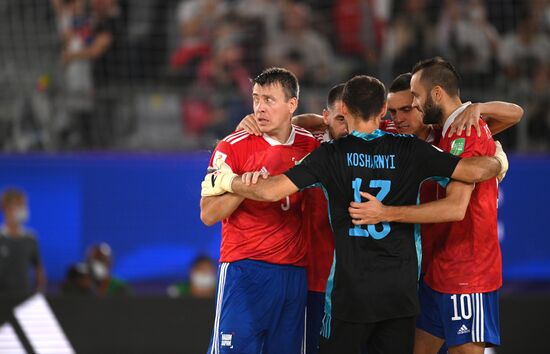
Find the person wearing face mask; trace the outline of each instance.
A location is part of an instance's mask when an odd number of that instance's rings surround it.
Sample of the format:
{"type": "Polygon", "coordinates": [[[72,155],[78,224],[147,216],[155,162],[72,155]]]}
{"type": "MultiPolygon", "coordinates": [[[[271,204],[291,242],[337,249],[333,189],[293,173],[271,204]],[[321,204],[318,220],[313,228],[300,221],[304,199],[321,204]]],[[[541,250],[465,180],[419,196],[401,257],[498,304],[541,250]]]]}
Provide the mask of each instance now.
{"type": "Polygon", "coordinates": [[[196,298],[214,298],[216,287],[216,269],[215,265],[210,257],[203,255],[199,256],[192,262],[189,273],[189,282],[180,282],[169,286],[167,290],[168,295],[175,298],[189,296],[196,298]]]}
{"type": "Polygon", "coordinates": [[[90,269],[94,287],[97,295],[101,297],[112,296],[125,296],[132,295],[131,287],[124,281],[113,276],[111,272],[112,264],[112,251],[110,246],[106,243],[101,243],[92,246],[89,248],[87,258],[87,263],[90,269]]]}
{"type": "Polygon", "coordinates": [[[3,223],[0,229],[0,296],[7,296],[13,298],[22,299],[29,296],[36,291],[43,292],[46,288],[46,278],[44,268],[40,259],[38,243],[33,233],[23,226],[29,219],[30,214],[25,193],[19,189],[11,188],[4,191],[0,198],[0,205],[3,215],[3,223]],[[29,267],[34,271],[34,284],[29,275],[29,267]]]}

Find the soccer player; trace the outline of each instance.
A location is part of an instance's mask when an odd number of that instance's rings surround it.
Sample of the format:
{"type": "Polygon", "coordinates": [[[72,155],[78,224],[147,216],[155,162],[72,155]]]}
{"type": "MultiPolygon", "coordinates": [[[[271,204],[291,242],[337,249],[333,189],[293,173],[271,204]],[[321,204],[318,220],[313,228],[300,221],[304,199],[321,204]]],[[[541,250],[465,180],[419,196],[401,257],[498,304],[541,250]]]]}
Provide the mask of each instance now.
{"type": "MultiPolygon", "coordinates": [[[[496,180],[491,180],[469,187],[462,187],[461,194],[468,197],[469,204],[464,212],[464,220],[450,223],[422,225],[422,236],[424,257],[423,270],[425,274],[419,290],[422,312],[418,320],[415,347],[415,354],[436,353],[445,340],[450,353],[483,353],[485,346],[498,345],[500,341],[498,318],[498,290],[502,284],[500,252],[497,233],[497,201],[498,189],[496,180]]],[[[450,124],[460,111],[465,109],[469,103],[462,104],[458,92],[458,75],[450,64],[438,57],[416,64],[411,81],[411,91],[414,97],[414,107],[424,112],[424,122],[443,125],[442,137],[437,146],[458,156],[490,155],[496,150],[491,134],[484,122],[480,120],[481,136],[467,136],[459,134],[451,138],[447,133],[450,124]]],[[[398,220],[404,222],[428,222],[434,221],[413,213],[418,207],[382,208],[378,202],[372,199],[369,203],[377,216],[363,221],[368,222],[391,221],[398,220]]],[[[439,187],[427,198],[440,201],[445,197],[445,191],[439,187]]],[[[434,212],[445,213],[448,209],[426,209],[424,217],[434,212]]]]}
{"type": "MultiPolygon", "coordinates": [[[[429,143],[437,145],[441,137],[442,126],[424,123],[422,113],[417,107],[413,107],[413,96],[410,90],[411,73],[404,73],[395,78],[389,88],[388,101],[388,109],[399,133],[408,134],[413,134],[429,143]]],[[[482,103],[474,103],[466,107],[449,126],[449,137],[456,132],[460,134],[466,127],[466,136],[470,136],[471,127],[474,127],[479,137],[481,133],[479,122],[480,116],[485,122],[493,135],[499,133],[518,123],[523,115],[523,109],[516,104],[498,101],[482,103]]],[[[422,202],[432,200],[431,196],[437,188],[437,183],[428,181],[422,185],[420,198],[422,202]]],[[[359,220],[366,217],[369,212],[363,209],[369,205],[366,203],[354,204],[350,211],[359,220]]],[[[467,207],[470,198],[466,198],[466,204],[455,204],[454,208],[461,214],[467,211],[458,209],[467,207]]],[[[423,243],[422,247],[424,255],[430,253],[430,245],[426,243],[426,239],[422,238],[423,243]]],[[[422,266],[422,273],[426,272],[430,256],[423,257],[422,266]]],[[[424,228],[431,228],[429,224],[423,224],[421,228],[424,235],[424,228]]],[[[440,353],[446,353],[447,349],[443,347],[440,353]]],[[[367,222],[363,219],[358,225],[367,222]]]]}
{"type": "MultiPolygon", "coordinates": [[[[463,190],[465,194],[472,195],[464,219],[458,222],[431,225],[424,229],[423,237],[429,249],[426,272],[419,290],[422,312],[418,320],[415,347],[415,354],[436,353],[445,339],[450,353],[465,353],[472,354],[483,353],[485,346],[500,345],[498,298],[498,290],[502,284],[501,256],[497,232],[497,208],[498,186],[494,178],[463,190]]],[[[412,71],[411,90],[414,97],[414,105],[424,113],[424,123],[443,126],[442,137],[437,145],[442,149],[460,157],[494,155],[495,145],[486,123],[480,120],[481,136],[459,134],[449,138],[448,128],[458,113],[467,107],[469,103],[462,103],[459,96],[458,75],[451,64],[437,57],[418,63],[412,71]]],[[[438,200],[445,192],[439,188],[433,197],[438,200]]]]}
{"type": "MultiPolygon", "coordinates": [[[[306,309],[306,327],[304,344],[306,354],[314,354],[318,352],[322,320],[324,313],[326,285],[332,263],[334,250],[334,239],[328,216],[327,202],[323,191],[318,188],[312,188],[302,191],[305,195],[303,206],[304,230],[308,240],[306,269],[308,288],[308,295],[306,309]]],[[[309,130],[318,141],[325,142],[343,137],[348,134],[347,126],[342,111],[342,95],[345,84],[340,84],[333,87],[328,93],[327,104],[322,116],[307,114],[297,116],[292,119],[293,123],[309,130]]],[[[252,134],[261,134],[254,115],[248,115],[240,123],[236,130],[243,129],[252,134]]]]}
{"type": "MultiPolygon", "coordinates": [[[[303,234],[302,211],[302,193],[287,194],[279,200],[268,203],[249,200],[234,194],[211,196],[203,193],[201,200],[201,218],[205,224],[209,225],[222,220],[222,241],[220,255],[220,269],[215,322],[209,353],[232,352],[256,354],[260,353],[300,353],[304,327],[304,315],[307,292],[304,266],[306,261],[306,239],[303,234]]],[[[253,80],[253,94],[254,112],[263,135],[255,136],[242,131],[231,134],[219,143],[211,159],[210,166],[222,164],[227,171],[238,173],[261,170],[274,174],[282,173],[299,161],[320,144],[305,130],[291,126],[292,113],[297,109],[299,88],[297,78],[288,69],[272,68],[264,71],[253,80]]]]}
{"type": "Polygon", "coordinates": [[[321,183],[328,194],[332,226],[335,236],[335,258],[326,291],[330,296],[330,312],[325,315],[323,333],[326,339],[321,341],[321,353],[358,353],[366,346],[370,354],[383,353],[406,353],[412,351],[414,332],[414,316],[418,313],[417,288],[417,260],[413,225],[397,223],[386,223],[364,227],[353,225],[347,206],[353,200],[360,201],[360,191],[370,191],[390,205],[414,203],[421,181],[431,176],[451,177],[471,183],[494,177],[500,172],[502,164],[498,158],[482,157],[463,159],[444,153],[413,137],[387,134],[377,129],[386,111],[385,88],[379,80],[366,76],[358,76],[347,82],[343,94],[343,112],[352,133],[346,137],[323,145],[286,173],[258,181],[256,185],[245,185],[251,178],[255,183],[259,174],[245,174],[243,182],[233,173],[222,168],[206,176],[203,185],[203,193],[211,195],[233,192],[255,200],[277,200],[308,186],[321,183]]]}
{"type": "MultiPolygon", "coordinates": [[[[413,96],[410,90],[411,73],[404,73],[395,78],[389,88],[388,101],[388,110],[398,132],[402,134],[414,134],[419,138],[433,144],[437,144],[441,136],[442,127],[430,124],[424,124],[423,119],[423,114],[417,107],[413,107],[413,96]]],[[[450,136],[460,133],[466,128],[466,135],[470,136],[472,126],[476,131],[478,136],[481,135],[480,121],[480,117],[484,120],[493,135],[501,132],[518,123],[521,119],[523,115],[523,109],[519,106],[512,103],[496,101],[481,103],[474,103],[466,107],[456,118],[451,124],[448,130],[450,136]]]]}

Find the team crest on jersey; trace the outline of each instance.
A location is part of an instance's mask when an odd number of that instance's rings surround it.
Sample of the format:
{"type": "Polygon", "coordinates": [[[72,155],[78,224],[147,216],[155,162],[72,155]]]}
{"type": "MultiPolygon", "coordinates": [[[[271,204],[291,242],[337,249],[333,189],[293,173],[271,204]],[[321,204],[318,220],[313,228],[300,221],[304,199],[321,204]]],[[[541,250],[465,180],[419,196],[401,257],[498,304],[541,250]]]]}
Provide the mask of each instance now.
{"type": "Polygon", "coordinates": [[[453,140],[451,144],[451,148],[450,153],[456,156],[460,156],[464,151],[465,145],[465,139],[463,138],[459,138],[454,140],[453,140]]]}
{"type": "Polygon", "coordinates": [[[227,158],[227,154],[223,153],[219,151],[216,151],[214,155],[213,160],[214,162],[219,159],[223,162],[225,162],[226,158],[227,158]]]}

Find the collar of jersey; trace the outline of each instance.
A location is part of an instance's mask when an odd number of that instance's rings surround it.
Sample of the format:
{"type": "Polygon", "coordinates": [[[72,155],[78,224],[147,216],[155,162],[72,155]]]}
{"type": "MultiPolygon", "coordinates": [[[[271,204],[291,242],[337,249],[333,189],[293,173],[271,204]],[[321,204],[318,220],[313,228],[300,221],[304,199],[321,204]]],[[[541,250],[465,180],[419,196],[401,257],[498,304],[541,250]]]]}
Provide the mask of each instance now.
{"type": "Polygon", "coordinates": [[[386,133],[379,129],[376,129],[376,130],[369,134],[360,132],[353,130],[350,134],[358,138],[365,139],[363,140],[370,141],[379,138],[386,134],[386,133]]]}
{"type": "Polygon", "coordinates": [[[266,142],[268,142],[271,146],[284,145],[289,146],[293,144],[295,139],[295,130],[293,126],[291,126],[291,130],[290,135],[286,142],[282,143],[275,139],[264,133],[262,136],[266,142]]]}
{"type": "Polygon", "coordinates": [[[447,131],[450,126],[454,121],[458,115],[464,111],[471,103],[471,101],[469,101],[464,103],[453,112],[445,122],[442,133],[443,138],[444,137],[447,131]]]}

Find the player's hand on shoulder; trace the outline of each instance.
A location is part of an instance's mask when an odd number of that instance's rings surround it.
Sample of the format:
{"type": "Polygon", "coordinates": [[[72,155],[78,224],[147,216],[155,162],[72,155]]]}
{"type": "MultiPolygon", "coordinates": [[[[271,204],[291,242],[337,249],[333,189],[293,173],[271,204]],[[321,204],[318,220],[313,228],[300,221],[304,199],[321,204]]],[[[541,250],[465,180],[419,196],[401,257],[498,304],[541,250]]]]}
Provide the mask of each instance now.
{"type": "Polygon", "coordinates": [[[249,133],[257,136],[261,136],[262,134],[256,120],[255,121],[254,114],[248,114],[248,115],[244,117],[238,125],[236,129],[237,130],[244,130],[249,133]]]}
{"type": "Polygon", "coordinates": [[[466,130],[466,136],[470,136],[472,127],[476,130],[478,138],[481,136],[481,129],[479,123],[479,119],[481,118],[481,114],[480,107],[478,103],[474,103],[469,105],[456,117],[454,121],[450,126],[449,130],[448,137],[452,137],[456,133],[457,135],[461,135],[465,128],[466,130]]]}
{"type": "Polygon", "coordinates": [[[379,223],[385,221],[385,206],[377,199],[372,195],[368,193],[364,192],[360,192],[363,198],[368,200],[365,202],[351,202],[348,211],[352,219],[352,222],[356,225],[378,224],[379,223]]]}

